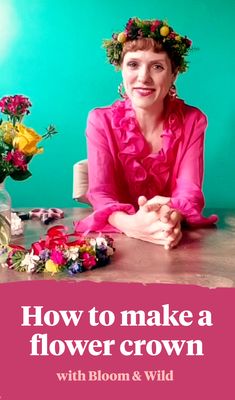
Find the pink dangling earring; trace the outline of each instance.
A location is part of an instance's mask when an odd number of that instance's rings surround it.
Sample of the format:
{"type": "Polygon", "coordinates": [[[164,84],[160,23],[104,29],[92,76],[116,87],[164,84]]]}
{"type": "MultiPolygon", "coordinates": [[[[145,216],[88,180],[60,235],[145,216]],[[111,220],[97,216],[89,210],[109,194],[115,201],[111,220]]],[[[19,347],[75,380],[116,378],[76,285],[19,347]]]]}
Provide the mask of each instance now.
{"type": "Polygon", "coordinates": [[[177,90],[175,84],[172,84],[170,88],[168,93],[171,100],[173,100],[177,98],[178,97],[177,94],[177,90]]]}
{"type": "Polygon", "coordinates": [[[121,82],[118,87],[118,92],[120,96],[124,99],[127,99],[127,95],[124,90],[124,86],[122,82],[121,82]]]}

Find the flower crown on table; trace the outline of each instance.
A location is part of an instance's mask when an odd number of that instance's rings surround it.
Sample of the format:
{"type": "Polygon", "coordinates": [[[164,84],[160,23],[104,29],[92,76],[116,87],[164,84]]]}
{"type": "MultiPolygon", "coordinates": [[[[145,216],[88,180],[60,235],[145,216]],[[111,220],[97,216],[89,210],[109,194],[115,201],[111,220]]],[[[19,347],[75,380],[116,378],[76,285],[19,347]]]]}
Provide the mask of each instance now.
{"type": "Polygon", "coordinates": [[[157,20],[142,20],[136,17],[128,20],[124,31],[115,33],[112,35],[112,39],[103,41],[103,45],[106,49],[107,56],[110,63],[118,67],[121,65],[122,59],[122,52],[124,44],[129,41],[137,40],[143,38],[151,38],[162,45],[163,49],[169,52],[179,60],[179,72],[184,72],[187,68],[187,62],[185,59],[190,49],[192,42],[189,38],[181,36],[172,29],[165,21],[157,20]]]}
{"type": "Polygon", "coordinates": [[[32,244],[30,249],[28,250],[23,247],[12,245],[0,247],[0,264],[14,270],[31,273],[48,272],[53,274],[59,272],[66,272],[71,275],[107,265],[110,261],[111,257],[115,250],[113,246],[114,242],[112,238],[108,236],[99,236],[96,238],[90,238],[74,233],[70,234],[66,233],[66,227],[62,225],[51,227],[47,232],[46,238],[32,244]]]}
{"type": "Polygon", "coordinates": [[[0,111],[7,116],[7,121],[0,120],[0,184],[8,176],[15,180],[24,180],[30,177],[31,173],[28,169],[27,165],[35,154],[43,153],[43,148],[38,148],[37,145],[41,140],[51,137],[57,132],[53,125],[49,125],[46,132],[43,136],[38,135],[33,129],[29,128],[22,124],[24,116],[30,113],[29,109],[32,105],[29,99],[21,95],[15,95],[11,96],[5,96],[0,101],[0,111]]]}

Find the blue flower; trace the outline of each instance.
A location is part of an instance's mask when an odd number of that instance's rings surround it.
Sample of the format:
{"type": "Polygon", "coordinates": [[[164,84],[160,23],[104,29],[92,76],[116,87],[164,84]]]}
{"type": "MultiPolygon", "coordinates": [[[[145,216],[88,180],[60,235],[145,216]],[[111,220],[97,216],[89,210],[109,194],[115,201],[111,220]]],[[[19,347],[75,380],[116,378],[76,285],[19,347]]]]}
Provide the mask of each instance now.
{"type": "Polygon", "coordinates": [[[73,275],[79,272],[79,273],[82,272],[83,272],[83,268],[81,264],[79,262],[75,262],[71,264],[68,268],[68,273],[71,275],[73,275]]]}

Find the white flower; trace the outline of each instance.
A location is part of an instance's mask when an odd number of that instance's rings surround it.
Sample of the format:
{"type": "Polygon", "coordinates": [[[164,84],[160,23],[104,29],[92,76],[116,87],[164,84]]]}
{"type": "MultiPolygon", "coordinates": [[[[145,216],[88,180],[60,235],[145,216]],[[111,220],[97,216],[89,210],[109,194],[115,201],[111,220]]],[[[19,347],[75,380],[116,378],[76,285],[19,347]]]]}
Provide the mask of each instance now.
{"type": "Polygon", "coordinates": [[[92,246],[95,251],[96,244],[96,240],[93,238],[92,237],[89,241],[89,243],[91,246],[91,248],[92,246]]]}
{"type": "Polygon", "coordinates": [[[12,236],[19,235],[21,235],[23,232],[23,221],[18,217],[16,213],[11,213],[11,232],[12,236]]]}
{"type": "Polygon", "coordinates": [[[97,237],[96,240],[97,246],[102,246],[103,245],[107,246],[107,240],[105,238],[101,237],[97,237]]]}
{"type": "Polygon", "coordinates": [[[33,254],[33,250],[31,253],[27,253],[22,261],[21,260],[20,266],[25,267],[27,272],[29,273],[34,271],[35,269],[36,264],[40,259],[40,257],[36,255],[33,254]]]}
{"type": "Polygon", "coordinates": [[[80,247],[69,247],[64,253],[66,258],[69,260],[73,260],[74,261],[78,258],[79,248],[80,247]]]}

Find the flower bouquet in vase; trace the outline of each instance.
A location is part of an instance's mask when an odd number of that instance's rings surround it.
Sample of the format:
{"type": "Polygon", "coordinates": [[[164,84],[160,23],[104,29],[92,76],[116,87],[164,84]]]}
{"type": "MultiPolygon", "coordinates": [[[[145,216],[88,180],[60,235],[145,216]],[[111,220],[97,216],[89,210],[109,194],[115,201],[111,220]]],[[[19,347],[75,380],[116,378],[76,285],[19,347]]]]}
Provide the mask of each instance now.
{"type": "Polygon", "coordinates": [[[49,125],[44,135],[41,136],[32,129],[23,124],[23,120],[26,115],[30,113],[30,108],[32,105],[29,99],[22,95],[15,95],[11,96],[5,96],[0,101],[0,111],[6,118],[6,120],[0,119],[0,245],[4,245],[8,243],[10,239],[11,225],[11,203],[9,194],[6,191],[4,187],[4,180],[8,176],[15,180],[21,181],[30,177],[31,173],[28,168],[29,163],[35,155],[43,152],[43,147],[36,147],[42,140],[51,137],[57,132],[53,125],[49,125]]]}

